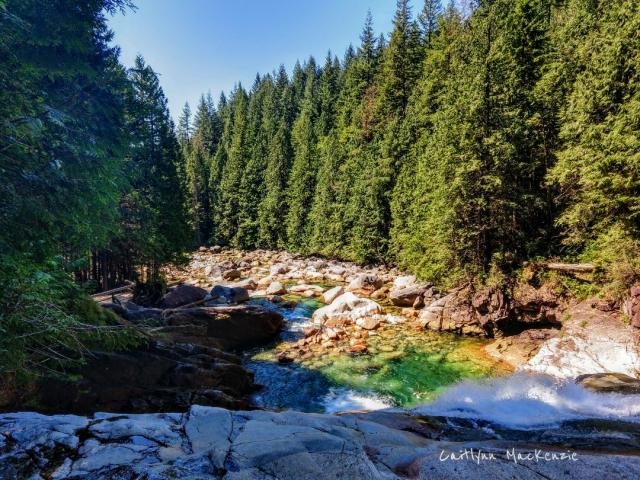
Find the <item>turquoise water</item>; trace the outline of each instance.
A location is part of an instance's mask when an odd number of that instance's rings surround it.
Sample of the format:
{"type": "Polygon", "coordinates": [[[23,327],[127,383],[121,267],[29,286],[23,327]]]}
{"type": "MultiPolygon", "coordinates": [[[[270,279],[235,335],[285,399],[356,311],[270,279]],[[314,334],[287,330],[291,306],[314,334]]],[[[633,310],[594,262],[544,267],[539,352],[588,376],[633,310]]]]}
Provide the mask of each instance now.
{"type": "Polygon", "coordinates": [[[248,366],[255,374],[257,383],[265,386],[253,399],[260,405],[269,408],[321,412],[359,408],[370,409],[389,407],[410,407],[433,399],[448,386],[465,379],[484,378],[506,374],[510,369],[489,357],[482,350],[487,341],[425,331],[408,324],[386,325],[371,334],[367,341],[369,348],[366,355],[355,355],[334,350],[315,352],[311,358],[284,365],[277,363],[276,352],[301,337],[303,329],[310,324],[311,313],[322,304],[316,300],[294,298],[297,302],[295,309],[281,309],[260,300],[255,301],[283,313],[287,322],[286,328],[277,343],[250,355],[248,366]]]}

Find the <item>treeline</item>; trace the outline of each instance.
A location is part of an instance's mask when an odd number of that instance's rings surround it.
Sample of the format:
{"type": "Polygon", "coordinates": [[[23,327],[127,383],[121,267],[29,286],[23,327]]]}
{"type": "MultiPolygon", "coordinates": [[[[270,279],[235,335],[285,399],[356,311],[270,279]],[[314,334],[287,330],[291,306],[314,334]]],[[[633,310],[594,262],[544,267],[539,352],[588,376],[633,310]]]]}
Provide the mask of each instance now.
{"type": "Polygon", "coordinates": [[[178,126],[183,151],[191,217],[200,243],[219,243],[244,248],[265,247],[342,257],[359,261],[390,261],[445,285],[515,269],[525,260],[541,256],[584,257],[610,267],[624,263],[616,277],[626,282],[638,272],[640,126],[639,59],[640,4],[632,0],[512,0],[478,1],[471,12],[460,12],[452,3],[443,8],[438,0],[427,0],[414,18],[408,0],[399,0],[389,38],[376,35],[368,17],[357,49],[349,47],[341,61],[329,54],[321,66],[312,58],[295,66],[290,77],[283,67],[271,74],[258,76],[249,92],[239,85],[215,105],[210,97],[203,97],[193,117],[187,104],[178,126]]]}
{"type": "Polygon", "coordinates": [[[86,349],[96,344],[103,348],[128,344],[134,339],[88,297],[87,293],[127,279],[154,280],[162,263],[176,259],[192,240],[184,213],[180,177],[181,151],[157,76],[140,57],[128,71],[118,62],[118,49],[110,45],[112,38],[105,16],[131,7],[128,0],[0,0],[0,276],[0,376],[3,384],[20,374],[57,370],[70,361],[78,360],[86,349]]]}

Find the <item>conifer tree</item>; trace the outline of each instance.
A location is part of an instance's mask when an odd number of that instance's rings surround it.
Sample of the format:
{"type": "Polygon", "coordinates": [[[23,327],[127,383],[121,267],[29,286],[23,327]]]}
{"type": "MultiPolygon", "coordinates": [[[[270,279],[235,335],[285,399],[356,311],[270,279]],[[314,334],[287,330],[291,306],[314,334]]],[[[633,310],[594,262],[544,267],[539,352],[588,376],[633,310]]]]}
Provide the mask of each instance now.
{"type": "Polygon", "coordinates": [[[284,248],[286,244],[286,226],[284,221],[287,209],[286,194],[289,172],[293,154],[291,149],[290,132],[292,118],[293,89],[289,82],[285,68],[281,65],[276,76],[272,94],[267,104],[267,114],[264,127],[269,134],[265,172],[265,193],[258,210],[259,245],[271,248],[284,248]]]}
{"type": "Polygon", "coordinates": [[[558,152],[558,161],[550,173],[549,180],[560,187],[559,204],[563,209],[557,220],[564,236],[563,241],[574,255],[583,253],[588,258],[620,272],[622,285],[635,278],[639,251],[639,224],[638,220],[640,183],[637,166],[640,159],[639,113],[640,109],[640,47],[636,38],[640,27],[640,7],[637,2],[625,0],[617,2],[567,2],[567,16],[561,17],[556,45],[558,58],[564,59],[567,66],[554,65],[554,77],[574,79],[569,85],[562,115],[564,121],[560,129],[561,147],[558,152]]]}
{"type": "Polygon", "coordinates": [[[122,222],[122,234],[116,242],[118,247],[124,250],[135,264],[147,266],[150,279],[156,279],[162,264],[176,259],[176,255],[186,248],[189,238],[189,231],[182,208],[184,204],[178,178],[177,167],[180,160],[179,146],[168,111],[167,102],[155,72],[138,56],[129,74],[131,85],[131,97],[129,105],[128,126],[133,146],[127,164],[127,172],[131,182],[131,189],[121,200],[122,222]]]}
{"type": "Polygon", "coordinates": [[[238,239],[237,234],[239,227],[241,198],[242,194],[240,187],[245,167],[249,159],[249,145],[247,141],[247,129],[248,95],[242,86],[238,85],[232,95],[233,126],[228,147],[227,156],[223,169],[219,187],[220,202],[219,206],[221,214],[217,227],[222,242],[237,246],[238,239]]]}
{"type": "Polygon", "coordinates": [[[191,109],[189,103],[185,102],[178,122],[177,133],[179,142],[183,146],[187,145],[191,138],[193,130],[192,129],[192,118],[191,109]]]}
{"type": "Polygon", "coordinates": [[[317,117],[317,76],[315,60],[311,57],[305,67],[305,87],[299,114],[292,127],[291,139],[294,155],[287,193],[288,210],[286,220],[288,244],[293,251],[300,251],[308,245],[309,234],[308,215],[312,203],[317,167],[316,146],[317,136],[314,130],[314,123],[317,117]]]}

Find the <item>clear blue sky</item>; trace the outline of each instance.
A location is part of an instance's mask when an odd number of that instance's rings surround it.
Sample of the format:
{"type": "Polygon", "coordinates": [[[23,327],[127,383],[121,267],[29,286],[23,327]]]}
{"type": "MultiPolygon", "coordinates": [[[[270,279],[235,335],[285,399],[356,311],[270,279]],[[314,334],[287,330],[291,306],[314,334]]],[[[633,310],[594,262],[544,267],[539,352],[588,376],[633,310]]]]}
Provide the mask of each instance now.
{"type": "MultiPolygon", "coordinates": [[[[160,76],[161,84],[168,98],[172,115],[177,118],[185,101],[189,101],[193,109],[202,93],[210,90],[216,101],[221,91],[229,92],[238,81],[249,89],[257,73],[268,73],[283,63],[290,72],[297,58],[303,60],[311,54],[321,63],[329,49],[341,58],[350,42],[357,46],[367,10],[371,8],[377,33],[390,31],[396,0],[136,0],[137,10],[123,15],[119,14],[110,19],[110,24],[115,33],[115,42],[122,48],[121,61],[129,67],[139,52],[160,76]]],[[[414,12],[423,3],[414,1],[414,12]]]]}

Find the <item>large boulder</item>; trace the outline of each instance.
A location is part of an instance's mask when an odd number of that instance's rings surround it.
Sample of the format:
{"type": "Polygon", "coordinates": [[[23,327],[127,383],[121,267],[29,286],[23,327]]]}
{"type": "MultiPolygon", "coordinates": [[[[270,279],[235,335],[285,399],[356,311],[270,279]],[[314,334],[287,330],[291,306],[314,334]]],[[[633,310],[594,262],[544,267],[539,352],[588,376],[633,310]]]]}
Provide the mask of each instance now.
{"type": "Polygon", "coordinates": [[[236,282],[232,285],[230,286],[234,287],[238,287],[243,288],[247,290],[256,290],[257,286],[257,284],[255,280],[251,278],[246,278],[246,279],[236,282]]]}
{"type": "Polygon", "coordinates": [[[298,294],[307,292],[312,291],[319,295],[323,293],[325,289],[319,285],[305,284],[297,284],[299,285],[294,285],[288,288],[288,293],[298,293],[298,294]]]}
{"type": "Polygon", "coordinates": [[[0,478],[9,480],[20,479],[53,478],[57,480],[100,479],[144,479],[305,480],[328,479],[370,480],[471,478],[512,479],[608,478],[627,479],[640,478],[640,459],[636,454],[638,437],[626,423],[607,422],[607,434],[600,437],[589,426],[565,429],[546,426],[542,429],[517,430],[501,427],[498,434],[491,428],[478,429],[475,421],[428,416],[422,418],[398,412],[355,412],[332,415],[296,412],[234,411],[218,408],[193,406],[183,413],[117,414],[96,413],[90,417],[66,415],[45,416],[29,412],[0,414],[1,447],[0,478]],[[514,462],[513,451],[520,456],[514,462]],[[552,452],[557,461],[550,460],[552,452]]]}
{"type": "Polygon", "coordinates": [[[337,286],[332,288],[325,292],[322,296],[322,301],[327,304],[331,304],[334,300],[346,292],[343,286],[337,286]]]}
{"type": "MultiPolygon", "coordinates": [[[[249,396],[256,388],[253,382],[253,375],[244,368],[239,357],[214,348],[190,344],[172,344],[155,341],[150,341],[132,350],[124,352],[91,352],[85,365],[68,377],[44,378],[38,381],[36,394],[38,409],[45,412],[58,412],[91,413],[97,410],[116,412],[146,412],[184,410],[194,403],[232,408],[245,408],[249,406],[249,396]]],[[[24,408],[23,404],[14,408],[24,408]]]]}
{"type": "Polygon", "coordinates": [[[469,293],[464,290],[457,290],[441,298],[436,300],[422,310],[419,316],[419,320],[424,328],[436,331],[442,331],[460,334],[477,335],[485,335],[487,332],[480,323],[470,303],[469,293]]]}
{"type": "Polygon", "coordinates": [[[634,394],[640,394],[640,379],[635,378],[625,374],[619,373],[598,373],[594,374],[587,374],[576,377],[576,383],[594,391],[607,393],[634,394]]]}
{"type": "Polygon", "coordinates": [[[351,292],[347,292],[337,298],[330,304],[315,311],[312,317],[315,323],[333,324],[338,325],[355,323],[359,319],[375,315],[379,315],[383,313],[383,309],[379,304],[372,300],[358,297],[351,292]]]}
{"type": "Polygon", "coordinates": [[[205,299],[206,305],[211,306],[222,304],[237,304],[249,300],[249,293],[245,288],[239,287],[230,287],[222,285],[215,285],[205,299]]]}
{"type": "Polygon", "coordinates": [[[400,276],[394,279],[393,284],[394,289],[398,289],[397,290],[414,285],[416,281],[416,276],[414,275],[406,275],[404,276],[400,276]]]}
{"type": "Polygon", "coordinates": [[[262,344],[274,339],[281,329],[283,324],[283,317],[277,312],[252,305],[205,307],[165,311],[164,315],[167,325],[162,331],[179,341],[197,343],[222,349],[251,347],[262,344]]]}
{"type": "Polygon", "coordinates": [[[225,270],[222,274],[222,276],[223,280],[232,281],[232,280],[236,280],[241,278],[242,274],[239,269],[231,268],[233,269],[225,270]]]}
{"type": "Polygon", "coordinates": [[[276,264],[275,264],[270,267],[270,276],[274,276],[284,274],[288,272],[289,272],[289,268],[287,265],[280,263],[276,264]]]}
{"type": "Polygon", "coordinates": [[[163,310],[158,308],[148,308],[140,306],[132,302],[125,302],[124,304],[108,303],[102,305],[102,307],[113,311],[124,319],[136,324],[146,325],[148,326],[163,324],[162,315],[163,310]]]}
{"type": "Polygon", "coordinates": [[[383,286],[383,282],[378,276],[370,274],[359,274],[352,279],[347,288],[348,291],[358,294],[365,295],[369,295],[383,286]]]}
{"type": "Polygon", "coordinates": [[[187,284],[182,284],[173,288],[162,297],[159,306],[160,308],[169,309],[175,308],[197,302],[203,300],[207,294],[206,290],[196,286],[187,284]]]}
{"type": "Polygon", "coordinates": [[[389,295],[390,300],[394,305],[402,307],[409,307],[413,306],[418,298],[423,297],[427,291],[427,287],[423,285],[410,285],[401,288],[392,290],[389,295]]]}

